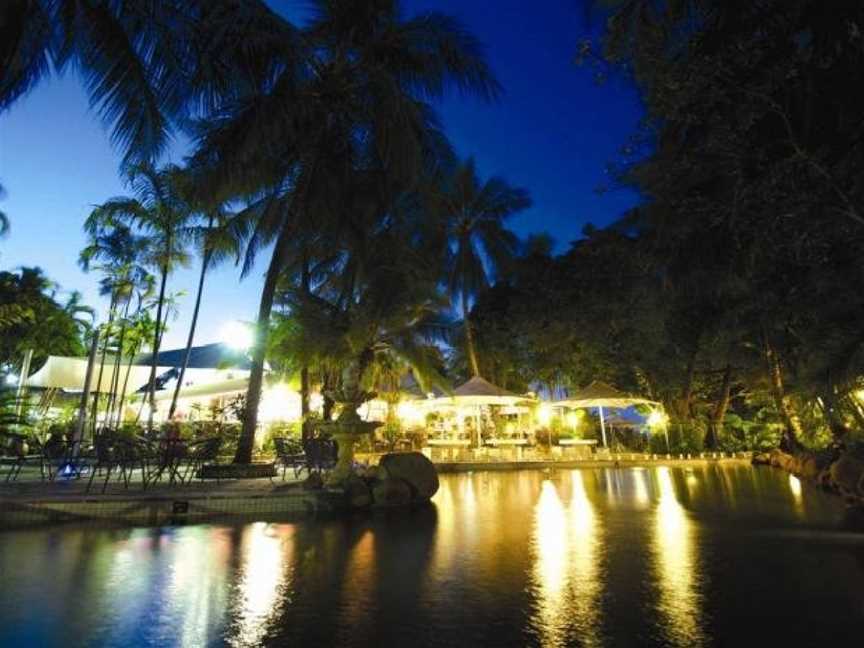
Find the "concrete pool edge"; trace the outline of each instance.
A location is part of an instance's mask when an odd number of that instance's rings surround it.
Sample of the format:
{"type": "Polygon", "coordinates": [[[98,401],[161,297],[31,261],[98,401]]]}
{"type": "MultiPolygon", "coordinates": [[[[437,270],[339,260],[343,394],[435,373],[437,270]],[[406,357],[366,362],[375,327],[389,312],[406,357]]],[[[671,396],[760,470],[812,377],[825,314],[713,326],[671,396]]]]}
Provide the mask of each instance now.
{"type": "MultiPolygon", "coordinates": [[[[94,523],[153,526],[213,520],[240,520],[258,517],[302,518],[311,516],[355,512],[346,507],[344,493],[331,490],[305,490],[298,484],[278,486],[264,483],[259,491],[208,490],[203,492],[183,489],[157,494],[133,491],[101,495],[84,493],[0,495],[0,526],[1,530],[75,523],[94,523]]],[[[725,458],[659,459],[653,460],[582,460],[567,462],[551,461],[484,463],[443,463],[435,466],[440,474],[489,471],[554,470],[594,469],[602,468],[699,467],[711,465],[750,464],[750,458],[725,458]]]]}

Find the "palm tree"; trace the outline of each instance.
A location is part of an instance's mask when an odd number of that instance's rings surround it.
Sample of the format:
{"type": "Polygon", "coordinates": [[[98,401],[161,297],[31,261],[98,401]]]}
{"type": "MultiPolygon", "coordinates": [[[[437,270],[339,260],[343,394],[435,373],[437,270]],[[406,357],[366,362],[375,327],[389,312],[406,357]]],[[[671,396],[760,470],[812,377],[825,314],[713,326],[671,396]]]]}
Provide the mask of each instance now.
{"type": "Polygon", "coordinates": [[[273,67],[292,45],[292,40],[278,29],[281,23],[261,0],[126,0],[117,3],[112,0],[4,0],[0,5],[0,113],[54,72],[61,74],[70,67],[79,72],[93,106],[106,125],[112,129],[112,139],[124,152],[124,164],[156,159],[164,151],[174,131],[191,115],[208,110],[219,102],[236,96],[239,88],[252,82],[251,78],[269,79],[273,67]]]}
{"type": "Polygon", "coordinates": [[[425,100],[441,96],[450,86],[491,99],[499,89],[484,61],[480,45],[454,19],[434,12],[404,19],[399,2],[392,0],[334,2],[315,0],[313,18],[306,28],[293,34],[298,47],[269,81],[241,100],[225,106],[219,117],[202,125],[194,163],[205,171],[206,183],[220,197],[256,195],[247,212],[245,273],[251,269],[256,253],[268,244],[274,245],[260,300],[247,401],[248,409],[235,461],[250,462],[261,392],[269,319],[281,273],[289,262],[292,238],[300,231],[337,231],[349,226],[355,176],[367,173],[367,182],[373,175],[392,194],[415,187],[422,168],[446,146],[434,114],[425,100]]]}
{"type": "MultiPolygon", "coordinates": [[[[89,219],[85,226],[88,237],[88,243],[79,255],[79,264],[86,273],[97,268],[103,275],[99,282],[101,295],[109,297],[108,319],[104,327],[100,364],[96,384],[101,386],[108,349],[115,331],[116,319],[120,318],[118,347],[122,347],[133,292],[152,279],[141,263],[146,249],[146,241],[143,237],[136,235],[127,224],[98,222],[89,219]]],[[[112,387],[119,379],[119,354],[115,359],[111,383],[112,387]]],[[[94,409],[93,420],[95,424],[101,392],[97,388],[94,392],[94,409]]],[[[114,398],[113,390],[109,397],[109,410],[114,398]]]]}
{"type": "Polygon", "coordinates": [[[170,165],[157,171],[151,164],[144,163],[128,168],[128,183],[136,197],[119,197],[111,199],[96,208],[89,217],[85,226],[89,231],[112,230],[118,226],[136,228],[146,240],[144,261],[156,270],[159,277],[159,288],[157,297],[149,389],[150,413],[148,419],[148,427],[152,427],[155,404],[156,371],[164,326],[163,313],[166,302],[166,289],[169,276],[179,266],[189,265],[186,249],[189,219],[193,216],[193,210],[182,197],[179,191],[181,172],[178,167],[170,165]]]}
{"type": "Polygon", "coordinates": [[[509,217],[529,207],[531,200],[526,190],[513,187],[500,177],[493,177],[483,182],[478,177],[473,159],[469,158],[456,169],[443,191],[438,197],[438,207],[443,218],[444,235],[449,247],[446,282],[453,301],[459,300],[461,306],[467,356],[472,376],[480,376],[480,370],[473,331],[470,321],[470,303],[482,289],[488,286],[492,277],[511,262],[517,252],[518,238],[503,224],[509,217]]]}
{"type": "Polygon", "coordinates": [[[193,313],[182,363],[174,391],[168,415],[169,420],[173,418],[191,353],[203,292],[206,274],[213,265],[223,261],[230,256],[239,257],[239,241],[234,236],[229,224],[230,214],[220,208],[210,210],[207,216],[207,224],[200,228],[195,228],[194,235],[198,240],[201,248],[201,268],[199,276],[193,313]]]}

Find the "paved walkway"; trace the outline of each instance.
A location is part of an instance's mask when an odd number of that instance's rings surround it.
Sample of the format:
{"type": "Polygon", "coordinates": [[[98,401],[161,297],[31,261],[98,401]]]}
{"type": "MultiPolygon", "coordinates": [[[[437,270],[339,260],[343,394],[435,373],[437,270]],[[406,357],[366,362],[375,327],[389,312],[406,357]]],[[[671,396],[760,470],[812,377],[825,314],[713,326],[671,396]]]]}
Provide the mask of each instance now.
{"type": "Polygon", "coordinates": [[[267,478],[195,481],[187,484],[170,484],[166,478],[143,488],[140,471],[135,471],[127,489],[119,476],[112,475],[104,494],[102,490],[104,476],[97,475],[88,494],[87,489],[89,475],[78,479],[58,479],[48,482],[42,480],[38,469],[26,469],[15,482],[0,481],[0,500],[20,502],[42,500],[74,500],[104,498],[117,499],[140,499],[181,498],[188,499],[227,496],[235,497],[283,494],[286,490],[299,488],[299,484],[305,477],[305,472],[298,480],[289,469],[283,482],[281,474],[271,480],[267,478]]]}

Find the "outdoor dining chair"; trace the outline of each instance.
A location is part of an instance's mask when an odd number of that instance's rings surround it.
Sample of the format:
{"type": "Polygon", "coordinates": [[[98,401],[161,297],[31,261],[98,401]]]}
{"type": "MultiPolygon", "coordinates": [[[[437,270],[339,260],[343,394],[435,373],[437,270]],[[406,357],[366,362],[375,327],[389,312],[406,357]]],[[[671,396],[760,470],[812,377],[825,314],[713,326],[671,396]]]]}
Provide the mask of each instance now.
{"type": "Polygon", "coordinates": [[[30,454],[26,435],[8,431],[0,431],[0,466],[8,466],[8,470],[5,475],[5,482],[16,481],[21,472],[22,468],[29,462],[39,464],[41,458],[39,454],[30,454]]]}
{"type": "Polygon", "coordinates": [[[206,465],[215,463],[222,445],[222,437],[209,437],[189,444],[188,451],[184,456],[180,458],[180,464],[184,466],[184,471],[180,477],[181,483],[190,483],[197,476],[203,481],[203,469],[206,465]]]}
{"type": "Polygon", "coordinates": [[[90,478],[86,490],[89,493],[97,473],[104,473],[105,477],[101,491],[104,495],[112,473],[118,474],[123,481],[124,488],[128,488],[135,470],[140,468],[142,476],[142,482],[146,482],[146,467],[144,457],[139,444],[132,440],[119,438],[104,433],[97,437],[94,443],[95,454],[89,464],[90,478]]]}
{"type": "Polygon", "coordinates": [[[277,459],[277,464],[281,465],[282,469],[282,480],[284,481],[287,468],[292,468],[296,479],[305,467],[308,469],[306,463],[306,456],[303,450],[303,446],[295,441],[284,438],[273,438],[277,459]]]}

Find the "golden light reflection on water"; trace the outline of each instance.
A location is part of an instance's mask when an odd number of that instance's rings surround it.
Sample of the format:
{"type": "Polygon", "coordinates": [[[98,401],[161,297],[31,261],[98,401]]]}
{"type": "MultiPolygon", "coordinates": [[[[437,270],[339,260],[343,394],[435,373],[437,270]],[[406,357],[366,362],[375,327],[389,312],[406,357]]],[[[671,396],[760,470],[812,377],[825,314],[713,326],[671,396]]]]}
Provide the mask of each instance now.
{"type": "Polygon", "coordinates": [[[586,491],[581,471],[572,471],[571,476],[571,497],[568,508],[564,506],[552,481],[544,480],[535,510],[535,522],[532,543],[534,558],[532,579],[536,602],[536,610],[532,620],[539,632],[542,644],[550,646],[567,645],[577,636],[581,645],[599,645],[600,596],[602,589],[599,560],[598,520],[586,491]]]}
{"type": "Polygon", "coordinates": [[[695,542],[696,529],[677,499],[669,468],[659,467],[656,473],[659,497],[657,506],[654,533],[654,549],[659,585],[658,610],[664,621],[663,626],[671,644],[681,646],[699,646],[705,642],[702,632],[700,593],[698,587],[698,566],[695,542]]]}
{"type": "Polygon", "coordinates": [[[370,602],[374,600],[378,575],[375,566],[375,542],[374,533],[366,530],[351,550],[345,572],[339,618],[339,625],[350,629],[350,636],[344,639],[357,641],[372,632],[369,610],[370,602]]]}
{"type": "Polygon", "coordinates": [[[803,499],[801,482],[794,474],[789,474],[788,479],[789,487],[793,497],[795,509],[798,514],[803,514],[804,509],[803,506],[803,499]]]}
{"type": "Polygon", "coordinates": [[[242,564],[235,607],[231,614],[238,620],[235,645],[248,646],[259,645],[266,633],[269,622],[279,615],[281,605],[291,598],[283,591],[287,588],[286,579],[286,564],[290,564],[293,534],[288,532],[290,526],[275,530],[268,523],[260,522],[245,527],[241,541],[242,551],[242,564]]]}
{"type": "Polygon", "coordinates": [[[634,481],[634,496],[636,504],[639,508],[643,508],[648,505],[650,500],[648,491],[647,478],[647,472],[641,468],[634,468],[631,473],[634,481]]]}

